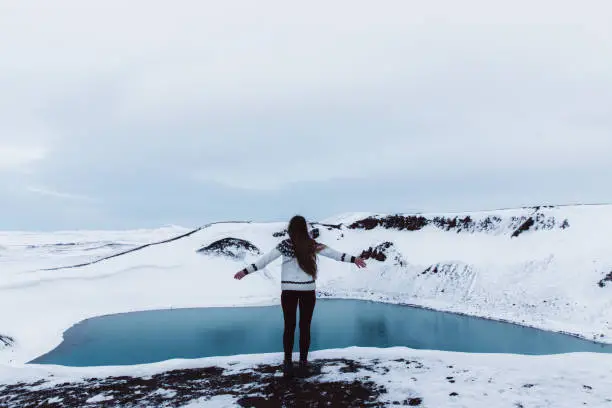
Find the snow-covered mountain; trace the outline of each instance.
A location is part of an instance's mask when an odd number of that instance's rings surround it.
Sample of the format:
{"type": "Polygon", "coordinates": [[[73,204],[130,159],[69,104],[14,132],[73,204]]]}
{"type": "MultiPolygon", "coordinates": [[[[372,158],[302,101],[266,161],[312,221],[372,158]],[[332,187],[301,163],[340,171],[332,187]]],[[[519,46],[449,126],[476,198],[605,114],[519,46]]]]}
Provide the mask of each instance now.
{"type": "MultiPolygon", "coordinates": [[[[357,270],[354,266],[321,259],[318,286],[320,296],[345,297],[404,303],[509,321],[551,330],[567,332],[612,344],[612,240],[608,236],[612,226],[612,205],[589,206],[541,207],[447,214],[346,214],[311,224],[319,241],[340,250],[369,258],[367,270],[357,270]]],[[[0,310],[7,311],[0,314],[0,333],[6,341],[0,342],[0,363],[21,364],[50,350],[61,341],[63,332],[77,322],[93,316],[121,312],[164,308],[270,304],[278,301],[280,284],[279,261],[240,282],[233,280],[233,274],[276,245],[285,235],[285,223],[260,223],[230,222],[211,224],[196,230],[174,227],[164,229],[117,232],[76,232],[52,234],[0,233],[0,310]]]]}

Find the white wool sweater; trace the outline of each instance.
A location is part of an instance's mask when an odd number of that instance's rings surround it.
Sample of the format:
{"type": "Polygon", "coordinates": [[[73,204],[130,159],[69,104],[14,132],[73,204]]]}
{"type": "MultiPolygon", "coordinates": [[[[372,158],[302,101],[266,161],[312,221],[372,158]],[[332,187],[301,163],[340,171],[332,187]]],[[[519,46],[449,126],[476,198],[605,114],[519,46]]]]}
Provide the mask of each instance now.
{"type": "MultiPolygon", "coordinates": [[[[312,291],[316,289],[316,284],[314,278],[302,270],[294,254],[292,245],[290,240],[285,240],[254,263],[243,270],[248,274],[263,269],[270,263],[282,255],[281,282],[281,290],[312,291]]],[[[316,255],[322,255],[337,261],[354,263],[357,258],[325,246],[322,250],[318,251],[316,255]]]]}

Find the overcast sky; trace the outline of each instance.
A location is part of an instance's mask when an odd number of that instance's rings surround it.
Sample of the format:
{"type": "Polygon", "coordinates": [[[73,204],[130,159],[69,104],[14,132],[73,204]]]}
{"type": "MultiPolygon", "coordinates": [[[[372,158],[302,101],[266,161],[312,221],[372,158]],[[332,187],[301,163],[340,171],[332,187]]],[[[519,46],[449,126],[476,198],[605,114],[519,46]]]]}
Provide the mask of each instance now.
{"type": "Polygon", "coordinates": [[[314,220],[349,211],[396,212],[469,210],[539,204],[612,202],[612,26],[610,1],[433,1],[232,1],[0,0],[0,229],[134,228],[176,224],[188,226],[226,219],[283,220],[297,211],[314,220]]]}

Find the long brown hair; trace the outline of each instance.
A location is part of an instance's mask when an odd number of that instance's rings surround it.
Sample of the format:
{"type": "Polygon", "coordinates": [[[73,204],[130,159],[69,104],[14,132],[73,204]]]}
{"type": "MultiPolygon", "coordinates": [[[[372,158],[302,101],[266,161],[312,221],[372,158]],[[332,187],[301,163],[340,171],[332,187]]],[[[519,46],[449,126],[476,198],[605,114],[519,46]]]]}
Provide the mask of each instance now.
{"type": "Polygon", "coordinates": [[[288,228],[288,233],[291,240],[296,258],[301,269],[316,280],[317,274],[317,264],[316,259],[317,245],[316,241],[311,238],[308,232],[307,222],[304,217],[297,215],[290,220],[288,228]]]}

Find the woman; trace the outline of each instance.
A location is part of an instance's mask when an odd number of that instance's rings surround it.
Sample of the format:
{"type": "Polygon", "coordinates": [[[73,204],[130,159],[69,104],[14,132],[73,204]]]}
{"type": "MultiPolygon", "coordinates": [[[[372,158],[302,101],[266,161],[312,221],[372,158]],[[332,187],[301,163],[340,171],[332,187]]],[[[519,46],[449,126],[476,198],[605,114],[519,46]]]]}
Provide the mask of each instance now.
{"type": "Polygon", "coordinates": [[[316,300],[315,291],[315,283],[318,271],[317,264],[317,254],[331,258],[338,261],[355,263],[360,269],[366,266],[364,259],[338,252],[317,242],[309,236],[306,219],[301,216],[296,216],[291,219],[288,228],[289,239],[283,241],[271,251],[261,258],[255,263],[235,274],[234,278],[239,280],[251,273],[262,269],[267,265],[282,255],[282,286],[281,302],[284,318],[284,333],[283,337],[284,355],[283,371],[286,377],[292,375],[292,355],[296,322],[296,311],[299,304],[300,311],[300,337],[299,341],[300,349],[299,371],[302,376],[308,375],[308,353],[310,345],[310,327],[316,300]]]}

